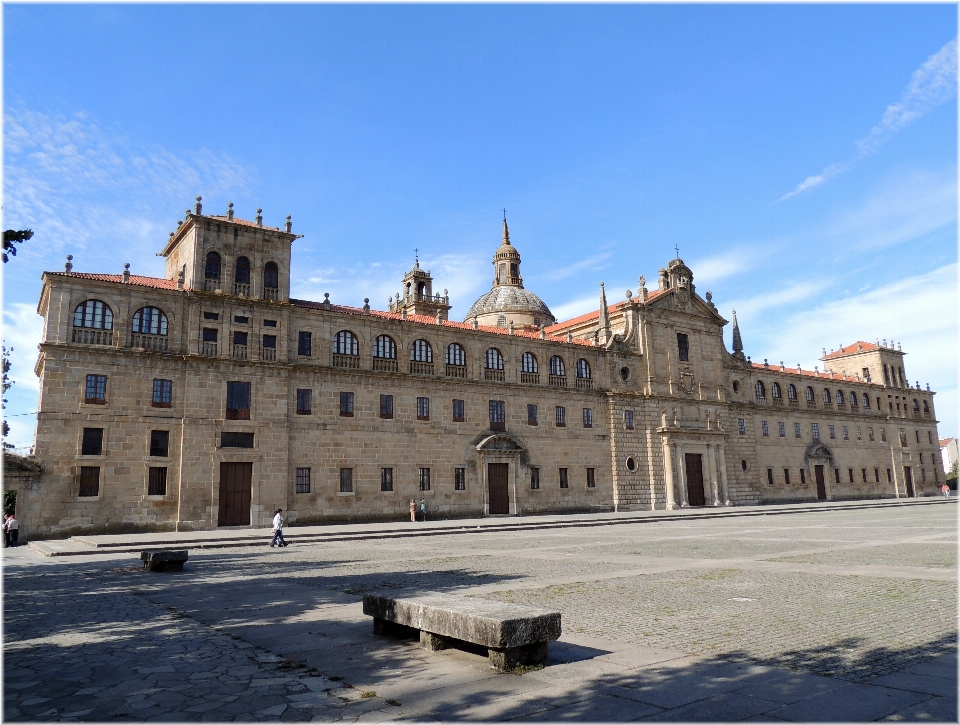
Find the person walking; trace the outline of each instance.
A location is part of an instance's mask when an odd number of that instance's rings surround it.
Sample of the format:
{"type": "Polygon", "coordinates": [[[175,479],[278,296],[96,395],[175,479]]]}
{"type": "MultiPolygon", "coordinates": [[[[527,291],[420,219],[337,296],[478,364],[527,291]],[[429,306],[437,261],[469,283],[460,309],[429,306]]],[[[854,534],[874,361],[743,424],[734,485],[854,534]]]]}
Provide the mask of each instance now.
{"type": "Polygon", "coordinates": [[[947,483],[944,483],[941,488],[942,493],[944,497],[949,497],[950,488],[949,487],[947,483]]]}
{"type": "Polygon", "coordinates": [[[419,505],[423,523],[426,522],[426,505],[425,498],[421,498],[420,504],[419,505]]]}
{"type": "Polygon", "coordinates": [[[282,547],[288,546],[284,540],[282,530],[283,524],[282,509],[276,509],[273,521],[273,538],[270,544],[271,548],[275,546],[282,547]]]}
{"type": "Polygon", "coordinates": [[[4,548],[9,547],[10,543],[10,538],[7,526],[7,523],[10,517],[8,514],[4,514],[3,517],[2,529],[3,533],[3,544],[4,548]]]}
{"type": "Polygon", "coordinates": [[[18,545],[18,535],[19,523],[15,517],[15,513],[10,515],[6,522],[6,526],[7,536],[9,540],[9,545],[15,547],[18,545]]]}
{"type": "Polygon", "coordinates": [[[414,498],[411,499],[409,506],[410,518],[411,522],[416,522],[416,510],[417,506],[414,498]]]}

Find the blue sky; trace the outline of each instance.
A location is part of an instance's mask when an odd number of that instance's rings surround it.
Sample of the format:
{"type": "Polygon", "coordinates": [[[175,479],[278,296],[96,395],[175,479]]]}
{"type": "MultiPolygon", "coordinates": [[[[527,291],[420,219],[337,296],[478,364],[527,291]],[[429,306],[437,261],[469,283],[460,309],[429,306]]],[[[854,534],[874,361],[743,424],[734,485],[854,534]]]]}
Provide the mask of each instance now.
{"type": "Polygon", "coordinates": [[[702,295],[709,288],[724,315],[737,308],[747,355],[812,369],[824,348],[879,338],[903,342],[908,377],[935,388],[941,436],[957,436],[957,8],[953,5],[135,5],[4,5],[4,228],[32,227],[37,234],[4,269],[4,340],[14,346],[14,388],[8,396],[14,444],[30,446],[38,385],[32,371],[42,322],[35,312],[43,269],[62,269],[65,254],[74,254],[75,270],[118,273],[127,261],[135,273],[163,276],[162,260],[154,256],[198,192],[208,213],[223,213],[229,200],[248,220],[262,206],[266,223],[279,227],[288,213],[304,238],[293,244],[293,295],[383,308],[418,250],[438,289],[449,288],[457,320],[490,285],[492,255],[499,243],[501,208],[507,207],[513,241],[523,256],[523,281],[563,319],[597,307],[600,281],[616,299],[643,275],[652,280],[678,247],[702,295]]]}

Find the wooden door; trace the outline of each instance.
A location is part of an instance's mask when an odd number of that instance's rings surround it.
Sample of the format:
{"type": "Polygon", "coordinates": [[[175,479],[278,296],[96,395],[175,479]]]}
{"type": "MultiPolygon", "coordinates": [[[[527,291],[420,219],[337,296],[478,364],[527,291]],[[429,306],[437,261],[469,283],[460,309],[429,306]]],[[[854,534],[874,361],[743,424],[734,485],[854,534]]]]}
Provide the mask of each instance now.
{"type": "Polygon", "coordinates": [[[489,514],[509,514],[509,499],[508,484],[509,464],[503,463],[489,463],[488,468],[489,514]]]}
{"type": "Polygon", "coordinates": [[[706,502],[704,491],[702,465],[702,454],[685,453],[685,459],[688,499],[689,506],[704,506],[706,502]]]}
{"type": "Polygon", "coordinates": [[[912,472],[910,467],[904,467],[906,490],[907,497],[915,497],[914,485],[912,478],[912,472]]]}
{"type": "Polygon", "coordinates": [[[815,473],[817,493],[817,500],[826,500],[827,496],[826,496],[824,472],[824,465],[815,465],[815,473]]]}
{"type": "Polygon", "coordinates": [[[250,524],[250,513],[252,478],[252,463],[220,463],[220,490],[218,525],[225,526],[250,524]]]}

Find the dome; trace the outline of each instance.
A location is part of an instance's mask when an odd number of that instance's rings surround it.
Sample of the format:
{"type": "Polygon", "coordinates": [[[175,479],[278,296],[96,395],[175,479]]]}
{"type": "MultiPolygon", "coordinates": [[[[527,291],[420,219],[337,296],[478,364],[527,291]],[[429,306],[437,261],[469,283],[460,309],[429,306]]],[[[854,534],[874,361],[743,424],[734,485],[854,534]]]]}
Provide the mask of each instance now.
{"type": "Polygon", "coordinates": [[[471,307],[464,319],[470,320],[483,315],[506,313],[523,313],[537,317],[541,317],[543,326],[555,323],[555,319],[548,307],[537,295],[521,287],[515,286],[496,286],[477,300],[471,307]]]}

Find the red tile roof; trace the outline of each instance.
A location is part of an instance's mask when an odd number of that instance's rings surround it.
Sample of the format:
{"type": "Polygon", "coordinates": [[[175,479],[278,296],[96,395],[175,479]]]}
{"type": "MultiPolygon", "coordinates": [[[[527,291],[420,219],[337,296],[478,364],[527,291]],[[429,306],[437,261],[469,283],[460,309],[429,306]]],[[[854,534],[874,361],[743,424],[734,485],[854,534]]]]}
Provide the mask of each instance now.
{"type": "MultiPolygon", "coordinates": [[[[842,381],[867,384],[866,381],[857,379],[855,376],[836,373],[831,377],[830,373],[822,371],[818,372],[785,367],[782,371],[779,366],[772,365],[768,367],[766,365],[757,363],[751,363],[753,369],[773,373],[777,372],[811,377],[826,381],[842,381]]],[[[879,385],[874,383],[868,383],[872,385],[879,385]]]]}
{"type": "Polygon", "coordinates": [[[224,215],[203,215],[209,218],[234,223],[240,225],[266,229],[276,231],[280,231],[279,227],[272,227],[264,225],[258,225],[257,223],[240,219],[236,217],[229,219],[224,215]]]}
{"type": "MultiPolygon", "coordinates": [[[[154,288],[176,290],[176,281],[163,278],[158,278],[135,275],[131,274],[127,284],[154,288]]],[[[118,283],[123,283],[123,274],[100,274],[73,272],[46,272],[46,274],[51,275],[118,283]]]]}
{"type": "Polygon", "coordinates": [[[941,448],[944,447],[954,440],[953,438],[948,438],[944,439],[940,439],[939,441],[939,445],[941,448]]]}
{"type": "MultiPolygon", "coordinates": [[[[571,319],[554,324],[545,328],[549,335],[553,331],[559,331],[595,319],[599,319],[600,312],[599,309],[571,319]]],[[[627,301],[626,300],[608,306],[608,313],[612,314],[626,306],[627,301]]],[[[648,302],[658,297],[666,291],[664,290],[655,290],[648,294],[647,300],[648,302]]],[[[635,303],[639,303],[641,298],[635,297],[630,300],[635,303]]]]}
{"type": "MultiPolygon", "coordinates": [[[[321,302],[292,299],[289,302],[295,306],[316,309],[328,309],[332,311],[354,315],[364,315],[363,309],[349,306],[330,304],[329,309],[321,302]]],[[[405,321],[428,325],[438,326],[435,318],[423,315],[408,314],[405,321]]],[[[400,320],[404,318],[398,313],[370,309],[369,316],[385,319],[400,320]]],[[[468,330],[474,329],[471,323],[448,321],[442,321],[440,326],[468,330]]],[[[476,328],[481,331],[510,336],[509,328],[482,326],[476,328]]],[[[533,339],[540,339],[540,333],[523,330],[515,330],[512,336],[533,339]]],[[[547,334],[545,340],[553,342],[566,342],[566,337],[547,334]]],[[[588,347],[593,347],[592,341],[574,339],[571,343],[588,347]]]]}
{"type": "Polygon", "coordinates": [[[822,358],[824,360],[860,352],[865,352],[879,349],[876,344],[863,341],[859,341],[850,345],[829,353],[822,358]]]}

